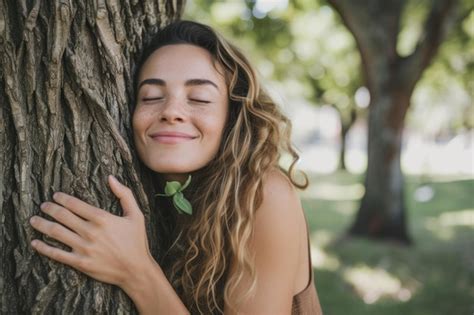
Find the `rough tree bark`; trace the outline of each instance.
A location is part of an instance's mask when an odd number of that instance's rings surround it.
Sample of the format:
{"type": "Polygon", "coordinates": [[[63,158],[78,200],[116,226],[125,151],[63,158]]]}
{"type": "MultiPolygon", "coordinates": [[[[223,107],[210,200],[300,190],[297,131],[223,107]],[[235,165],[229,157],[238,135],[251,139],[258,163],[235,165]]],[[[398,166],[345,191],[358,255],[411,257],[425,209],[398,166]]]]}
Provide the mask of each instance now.
{"type": "Polygon", "coordinates": [[[0,0],[0,238],[2,267],[0,276],[1,314],[126,314],[136,312],[132,303],[118,288],[95,281],[71,269],[36,254],[29,245],[31,239],[39,236],[29,225],[28,219],[39,212],[39,203],[52,199],[52,192],[63,191],[116,214],[120,214],[119,204],[108,188],[106,179],[108,174],[115,174],[133,190],[147,219],[147,226],[153,254],[159,255],[156,224],[150,222],[158,219],[150,211],[153,203],[147,183],[146,173],[140,165],[131,144],[132,69],[143,45],[160,27],[180,17],[185,0],[161,0],[92,0],[80,1],[0,0]]]}
{"type": "Polygon", "coordinates": [[[349,230],[349,234],[381,239],[390,239],[410,243],[410,238],[407,230],[404,194],[404,183],[400,163],[400,156],[404,119],[410,104],[410,99],[415,86],[422,74],[433,58],[447,30],[455,16],[457,0],[432,0],[432,8],[425,22],[424,31],[414,52],[406,57],[399,56],[396,49],[402,11],[407,0],[389,0],[385,1],[373,0],[327,0],[340,14],[343,21],[355,38],[362,59],[364,79],[371,95],[368,124],[368,165],[365,180],[365,194],[361,202],[355,221],[349,230]]]}

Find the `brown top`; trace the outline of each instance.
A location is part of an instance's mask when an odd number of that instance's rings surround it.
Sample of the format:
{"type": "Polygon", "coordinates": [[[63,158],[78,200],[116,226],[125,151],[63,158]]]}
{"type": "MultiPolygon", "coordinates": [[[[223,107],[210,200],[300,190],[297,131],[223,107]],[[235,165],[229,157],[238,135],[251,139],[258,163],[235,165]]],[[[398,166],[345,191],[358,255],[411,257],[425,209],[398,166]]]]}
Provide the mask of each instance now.
{"type": "Polygon", "coordinates": [[[305,289],[297,294],[293,297],[292,308],[292,315],[323,315],[321,308],[314,281],[314,279],[311,258],[310,246],[309,233],[308,235],[308,245],[309,265],[310,279],[308,284],[305,289]]]}

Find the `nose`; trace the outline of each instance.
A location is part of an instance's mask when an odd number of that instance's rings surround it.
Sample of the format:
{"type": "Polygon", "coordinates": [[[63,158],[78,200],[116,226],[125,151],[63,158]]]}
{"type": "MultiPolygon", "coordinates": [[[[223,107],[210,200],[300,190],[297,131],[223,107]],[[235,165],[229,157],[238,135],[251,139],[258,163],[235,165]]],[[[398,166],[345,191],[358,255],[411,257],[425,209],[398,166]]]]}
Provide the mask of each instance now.
{"type": "Polygon", "coordinates": [[[160,113],[159,120],[162,122],[174,123],[179,122],[184,122],[186,119],[186,115],[187,115],[184,108],[183,107],[183,102],[176,98],[171,98],[165,102],[160,113]]]}

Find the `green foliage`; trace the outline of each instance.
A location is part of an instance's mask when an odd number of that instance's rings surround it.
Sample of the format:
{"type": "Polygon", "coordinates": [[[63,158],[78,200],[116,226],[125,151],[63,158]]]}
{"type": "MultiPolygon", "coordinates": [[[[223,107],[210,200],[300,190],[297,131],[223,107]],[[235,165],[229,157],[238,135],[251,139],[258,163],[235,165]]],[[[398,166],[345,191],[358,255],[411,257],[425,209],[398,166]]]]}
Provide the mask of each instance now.
{"type": "Polygon", "coordinates": [[[176,209],[179,213],[185,213],[191,216],[192,212],[192,206],[190,202],[184,197],[183,190],[188,187],[191,181],[191,176],[190,174],[184,185],[177,181],[167,181],[165,185],[165,194],[157,194],[157,196],[162,196],[171,197],[174,205],[176,209]]]}
{"type": "MultiPolygon", "coordinates": [[[[250,56],[266,80],[280,82],[279,86],[286,88],[285,95],[287,99],[304,98],[316,105],[329,104],[339,111],[343,127],[350,123],[354,111],[358,116],[367,114],[367,108],[355,106],[354,93],[364,84],[361,72],[361,62],[355,41],[334,10],[323,0],[303,0],[287,1],[284,8],[276,5],[285,1],[230,1],[189,0],[184,17],[198,20],[212,25],[229,37],[250,56]],[[270,3],[276,6],[267,12],[258,12],[258,2],[270,3]]],[[[413,127],[432,133],[445,129],[457,130],[474,127],[474,115],[472,103],[474,56],[474,15],[470,1],[462,0],[459,12],[464,15],[464,19],[455,25],[454,30],[443,44],[437,56],[418,84],[414,94],[408,124],[413,127]],[[441,118],[427,126],[425,117],[436,115],[441,118]],[[449,115],[439,113],[441,107],[452,106],[449,115]]],[[[414,50],[419,39],[423,34],[423,26],[433,1],[427,0],[406,0],[400,23],[400,31],[397,42],[397,51],[402,56],[406,56],[414,50]]]]}
{"type": "Polygon", "coordinates": [[[366,109],[356,107],[353,96],[362,83],[360,72],[360,58],[353,39],[348,30],[342,25],[338,16],[330,7],[319,1],[290,1],[284,10],[273,9],[263,17],[256,17],[254,12],[258,3],[254,1],[223,1],[211,3],[199,0],[188,3],[187,18],[193,18],[214,25],[226,35],[234,39],[243,50],[249,53],[266,79],[279,81],[282,86],[295,88],[285,91],[286,96],[292,98],[305,98],[316,104],[330,104],[338,110],[343,125],[350,123],[352,111],[365,112],[366,109]]]}
{"type": "Polygon", "coordinates": [[[474,232],[474,201],[472,197],[473,179],[434,177],[427,180],[417,177],[408,176],[405,193],[407,198],[411,230],[415,243],[409,247],[361,239],[341,238],[351,222],[360,200],[355,192],[362,186],[362,177],[343,172],[312,177],[312,183],[307,192],[303,193],[303,203],[311,232],[315,281],[323,309],[326,314],[347,314],[349,309],[351,315],[382,314],[386,315],[411,314],[469,314],[473,310],[474,291],[472,290],[473,268],[472,236],[474,232]],[[414,199],[416,189],[428,183],[435,191],[434,198],[427,202],[419,202],[414,199]]]}
{"type": "MultiPolygon", "coordinates": [[[[462,0],[458,10],[461,18],[455,22],[449,35],[441,46],[433,63],[424,73],[414,92],[412,100],[413,105],[408,120],[409,124],[433,136],[441,131],[448,132],[455,132],[461,130],[474,128],[474,112],[473,103],[474,79],[474,16],[473,5],[462,0]],[[430,124],[426,124],[426,116],[432,117],[430,124]]],[[[405,10],[403,27],[399,39],[399,43],[408,41],[404,34],[415,33],[412,29],[421,31],[422,23],[428,12],[426,8],[419,1],[410,1],[405,10]]],[[[405,55],[415,48],[413,43],[411,49],[405,52],[405,55]]]]}
{"type": "Polygon", "coordinates": [[[190,203],[184,196],[182,192],[177,192],[177,193],[173,195],[173,203],[178,212],[187,213],[185,214],[191,215],[192,213],[192,207],[190,203]]]}

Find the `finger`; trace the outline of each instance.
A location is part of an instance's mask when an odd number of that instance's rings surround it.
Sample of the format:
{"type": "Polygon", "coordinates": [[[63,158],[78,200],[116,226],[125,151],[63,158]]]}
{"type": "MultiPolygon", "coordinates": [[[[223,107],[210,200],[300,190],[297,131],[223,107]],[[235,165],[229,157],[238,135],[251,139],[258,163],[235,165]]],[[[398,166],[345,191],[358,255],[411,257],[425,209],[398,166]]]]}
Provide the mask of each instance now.
{"type": "Polygon", "coordinates": [[[57,240],[74,249],[81,247],[83,243],[79,235],[59,224],[54,222],[52,222],[38,216],[33,216],[30,220],[31,225],[37,230],[42,233],[57,240]]]}
{"type": "Polygon", "coordinates": [[[132,191],[126,186],[122,184],[113,176],[109,174],[108,180],[112,191],[120,201],[124,214],[124,216],[133,216],[142,213],[136,201],[132,191]]]}
{"type": "Polygon", "coordinates": [[[101,219],[108,215],[109,213],[103,210],[93,206],[77,198],[61,192],[57,192],[53,195],[53,199],[58,203],[69,210],[83,218],[89,221],[95,222],[99,219],[101,219]]]}
{"type": "Polygon", "coordinates": [[[78,258],[76,254],[48,245],[42,241],[38,240],[33,240],[31,243],[32,247],[39,253],[54,260],[73,267],[77,264],[78,258]]]}
{"type": "Polygon", "coordinates": [[[46,202],[40,205],[41,210],[52,217],[63,225],[79,234],[79,235],[84,236],[89,228],[87,221],[84,220],[76,215],[72,212],[65,208],[57,204],[50,202],[46,202]]]}

